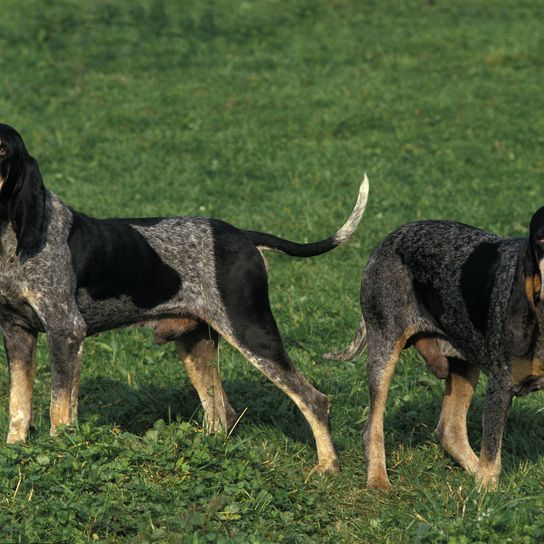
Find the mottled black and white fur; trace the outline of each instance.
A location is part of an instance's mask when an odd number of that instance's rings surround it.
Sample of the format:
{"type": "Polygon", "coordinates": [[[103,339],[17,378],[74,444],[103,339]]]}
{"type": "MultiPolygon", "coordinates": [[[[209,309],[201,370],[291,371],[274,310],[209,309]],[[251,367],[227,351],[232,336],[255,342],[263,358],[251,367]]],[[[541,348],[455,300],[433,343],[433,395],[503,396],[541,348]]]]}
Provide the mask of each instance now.
{"type": "Polygon", "coordinates": [[[413,345],[422,354],[431,370],[439,377],[446,379],[446,387],[440,419],[435,433],[442,445],[463,468],[475,474],[480,484],[492,487],[497,484],[501,468],[501,441],[512,398],[544,387],[544,348],[543,341],[544,311],[542,285],[544,266],[544,207],[532,216],[528,238],[506,239],[471,226],[449,221],[422,221],[402,226],[386,237],[372,254],[365,270],[360,297],[362,316],[358,330],[352,342],[343,352],[327,354],[328,359],[345,360],[355,357],[368,347],[367,366],[370,396],[370,411],[364,434],[368,484],[372,488],[386,488],[390,486],[386,471],[383,420],[388,388],[401,351],[413,345]],[[479,459],[470,447],[466,427],[466,416],[481,369],[489,377],[483,415],[483,431],[479,459]]]}
{"type": "Polygon", "coordinates": [[[9,442],[25,440],[31,423],[31,406],[37,333],[47,334],[51,366],[51,430],[53,434],[59,425],[72,423],[77,416],[77,401],[83,339],[87,336],[117,327],[144,324],[154,327],[156,342],[173,340],[202,401],[209,430],[226,429],[235,422],[236,416],[223,390],[214,361],[220,334],[295,402],[310,424],[316,441],[318,456],[317,471],[338,471],[338,461],[331,439],[328,419],[329,403],[327,397],[313,388],[295,368],[285,350],[269,304],[266,267],[260,249],[271,249],[295,256],[308,257],[329,251],[350,237],[360,221],[366,204],[368,185],[365,175],[356,205],[347,223],[333,236],[318,243],[298,244],[268,234],[238,229],[220,220],[198,217],[183,217],[135,219],[95,219],[71,209],[44,187],[37,163],[28,153],[19,134],[6,124],[0,126],[0,321],[10,368],[9,442]]]}

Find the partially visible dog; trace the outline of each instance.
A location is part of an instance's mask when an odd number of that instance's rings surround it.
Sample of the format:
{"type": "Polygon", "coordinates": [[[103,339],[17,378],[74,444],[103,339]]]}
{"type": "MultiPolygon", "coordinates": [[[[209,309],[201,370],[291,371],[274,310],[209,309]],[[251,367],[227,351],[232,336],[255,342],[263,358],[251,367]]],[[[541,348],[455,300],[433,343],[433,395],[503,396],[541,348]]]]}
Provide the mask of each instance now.
{"type": "Polygon", "coordinates": [[[146,323],[154,328],[157,343],[173,340],[201,400],[210,431],[225,429],[235,422],[236,414],[230,405],[214,363],[220,334],[295,402],[311,426],[317,447],[318,461],[317,472],[335,472],[339,466],[330,434],[328,398],[310,385],[295,368],[285,350],[269,304],[266,267],[260,249],[272,249],[294,256],[309,257],[329,251],[349,238],[359,223],[366,204],[368,185],[366,177],[361,186],[356,205],[346,224],[327,240],[308,244],[298,244],[268,234],[238,229],[222,221],[199,217],[128,219],[95,219],[71,209],[44,187],[37,163],[28,153],[19,134],[8,125],[0,125],[0,321],[10,368],[9,442],[26,440],[30,422],[37,333],[46,332],[51,362],[51,434],[59,425],[72,423],[77,416],[78,391],[83,341],[86,336],[113,328],[146,323]]]}
{"type": "Polygon", "coordinates": [[[481,486],[496,487],[501,468],[501,445],[504,427],[513,398],[544,387],[544,312],[542,278],[544,271],[544,208],[540,208],[531,219],[528,238],[506,239],[464,224],[446,221],[425,221],[404,225],[386,237],[370,257],[364,275],[360,297],[362,316],[358,330],[350,345],[343,352],[326,354],[328,359],[345,360],[358,356],[368,346],[367,364],[370,396],[370,411],[364,434],[368,484],[371,488],[386,488],[390,486],[386,470],[383,427],[385,405],[389,386],[401,351],[413,345],[425,359],[431,370],[439,377],[446,379],[446,389],[436,435],[447,452],[465,469],[475,475],[481,486]],[[489,377],[483,415],[483,431],[479,459],[470,447],[466,427],[466,416],[481,370],[489,377]]]}

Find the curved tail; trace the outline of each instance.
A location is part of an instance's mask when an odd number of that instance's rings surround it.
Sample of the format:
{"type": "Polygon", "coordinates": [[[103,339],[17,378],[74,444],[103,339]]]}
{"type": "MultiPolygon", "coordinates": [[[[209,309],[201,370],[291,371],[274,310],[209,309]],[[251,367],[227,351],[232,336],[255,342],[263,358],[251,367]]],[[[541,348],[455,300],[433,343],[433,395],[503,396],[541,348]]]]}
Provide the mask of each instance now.
{"type": "Polygon", "coordinates": [[[349,346],[346,347],[343,351],[337,352],[332,352],[324,354],[323,357],[330,360],[345,361],[350,360],[362,354],[367,344],[366,326],[365,323],[364,318],[361,314],[361,318],[358,329],[349,346]]]}
{"type": "Polygon", "coordinates": [[[269,250],[278,251],[291,256],[302,257],[310,257],[320,255],[333,249],[349,239],[356,229],[362,218],[367,203],[369,188],[369,183],[365,172],[364,178],[360,186],[357,201],[353,210],[350,216],[343,226],[334,234],[326,239],[317,242],[304,244],[289,241],[271,234],[253,231],[243,231],[260,250],[269,250]]]}

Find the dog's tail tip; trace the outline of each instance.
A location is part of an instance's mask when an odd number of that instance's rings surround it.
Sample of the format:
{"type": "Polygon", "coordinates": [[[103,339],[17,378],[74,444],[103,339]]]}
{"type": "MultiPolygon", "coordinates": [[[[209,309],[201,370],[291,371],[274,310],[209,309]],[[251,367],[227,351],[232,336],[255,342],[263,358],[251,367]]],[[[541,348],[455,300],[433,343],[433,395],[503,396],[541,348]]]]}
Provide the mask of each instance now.
{"type": "Polygon", "coordinates": [[[341,244],[351,237],[361,221],[367,204],[369,192],[369,179],[365,171],[362,181],[360,185],[356,203],[348,220],[336,233],[334,237],[334,244],[337,246],[341,244]]]}
{"type": "Polygon", "coordinates": [[[323,240],[317,242],[307,243],[299,243],[290,241],[271,234],[254,231],[244,230],[244,232],[258,249],[278,251],[292,256],[301,257],[311,257],[325,253],[337,247],[347,241],[355,231],[360,223],[364,213],[368,199],[369,187],[368,178],[366,172],[360,185],[356,203],[350,215],[345,223],[334,234],[323,240]]]}
{"type": "Polygon", "coordinates": [[[344,357],[344,352],[329,352],[324,354],[323,353],[322,357],[327,360],[339,361],[343,362],[351,359],[348,357],[344,357]]]}
{"type": "Polygon", "coordinates": [[[360,193],[363,192],[365,192],[368,196],[369,186],[369,182],[367,174],[367,173],[365,170],[363,177],[360,188],[360,193]]]}
{"type": "Polygon", "coordinates": [[[363,315],[361,318],[357,332],[348,346],[344,350],[337,352],[329,352],[324,354],[323,357],[328,360],[342,361],[342,362],[354,359],[355,358],[362,354],[365,349],[367,344],[366,330],[366,326],[363,315]]]}
{"type": "Polygon", "coordinates": [[[351,360],[362,354],[366,346],[365,344],[358,349],[352,349],[351,346],[347,347],[345,350],[337,352],[329,352],[322,355],[324,359],[342,362],[350,361],[351,360]]]}

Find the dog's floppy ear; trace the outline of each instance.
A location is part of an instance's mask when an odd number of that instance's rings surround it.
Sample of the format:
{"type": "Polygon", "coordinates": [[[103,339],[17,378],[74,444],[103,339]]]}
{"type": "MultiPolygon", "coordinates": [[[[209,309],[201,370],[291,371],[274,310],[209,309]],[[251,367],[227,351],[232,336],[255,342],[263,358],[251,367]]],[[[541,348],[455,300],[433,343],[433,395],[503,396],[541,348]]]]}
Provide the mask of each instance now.
{"type": "Polygon", "coordinates": [[[530,224],[529,242],[530,250],[534,267],[533,281],[533,290],[535,298],[535,304],[544,298],[544,284],[543,280],[544,272],[544,206],[536,211],[532,217],[530,224]]]}
{"type": "Polygon", "coordinates": [[[43,239],[45,220],[45,189],[37,161],[26,152],[16,154],[11,161],[7,178],[2,186],[1,200],[7,203],[8,218],[14,229],[17,241],[16,254],[32,255],[39,249],[43,239]]]}

